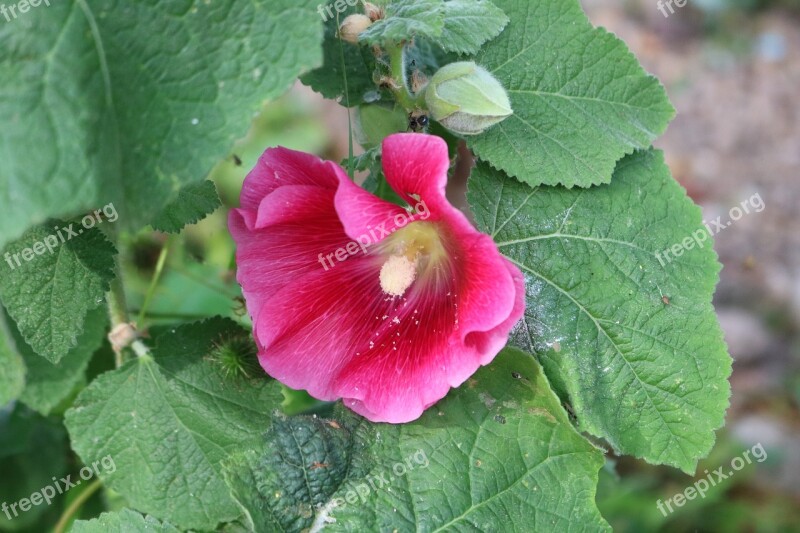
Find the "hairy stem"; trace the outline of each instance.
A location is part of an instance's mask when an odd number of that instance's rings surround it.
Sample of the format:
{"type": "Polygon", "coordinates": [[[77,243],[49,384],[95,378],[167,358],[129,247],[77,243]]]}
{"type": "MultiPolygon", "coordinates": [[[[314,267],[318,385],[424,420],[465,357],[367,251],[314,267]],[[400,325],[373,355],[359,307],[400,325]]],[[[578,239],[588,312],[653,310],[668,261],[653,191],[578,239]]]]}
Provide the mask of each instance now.
{"type": "MultiPolygon", "coordinates": [[[[118,257],[115,257],[115,277],[111,282],[109,290],[106,295],[110,321],[112,330],[117,326],[121,324],[125,324],[129,322],[125,292],[121,276],[121,270],[119,267],[118,257]]],[[[122,351],[115,351],[115,365],[118,369],[127,360],[122,351]]]]}
{"type": "Polygon", "coordinates": [[[410,92],[408,88],[407,81],[405,59],[405,46],[402,44],[392,45],[387,46],[387,51],[389,58],[393,85],[391,89],[394,94],[396,101],[410,113],[419,107],[419,101],[410,92]]]}

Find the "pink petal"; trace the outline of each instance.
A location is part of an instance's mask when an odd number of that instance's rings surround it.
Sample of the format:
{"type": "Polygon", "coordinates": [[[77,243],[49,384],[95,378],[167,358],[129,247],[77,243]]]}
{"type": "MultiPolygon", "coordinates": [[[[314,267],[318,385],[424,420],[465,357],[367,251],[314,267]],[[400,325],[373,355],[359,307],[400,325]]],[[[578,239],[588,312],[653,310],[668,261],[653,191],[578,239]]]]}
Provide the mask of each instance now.
{"type": "Polygon", "coordinates": [[[256,212],[262,200],[276,189],[284,185],[314,185],[334,189],[338,186],[338,179],[333,169],[336,165],[320,160],[317,156],[280,147],[267,149],[259,159],[253,170],[249,173],[244,182],[240,198],[240,204],[242,208],[256,212]]]}
{"type": "Polygon", "coordinates": [[[339,179],[339,185],[336,195],[335,202],[336,208],[346,232],[352,239],[369,243],[378,242],[397,229],[395,219],[402,220],[409,218],[408,212],[401,207],[392,203],[381,199],[357,185],[344,173],[339,179]]]}
{"type": "Polygon", "coordinates": [[[382,143],[382,163],[387,182],[395,191],[411,205],[417,202],[411,195],[419,195],[429,206],[433,213],[446,206],[450,207],[445,198],[445,189],[447,181],[447,174],[450,164],[447,145],[443,139],[435,136],[410,133],[389,135],[382,143]]]}

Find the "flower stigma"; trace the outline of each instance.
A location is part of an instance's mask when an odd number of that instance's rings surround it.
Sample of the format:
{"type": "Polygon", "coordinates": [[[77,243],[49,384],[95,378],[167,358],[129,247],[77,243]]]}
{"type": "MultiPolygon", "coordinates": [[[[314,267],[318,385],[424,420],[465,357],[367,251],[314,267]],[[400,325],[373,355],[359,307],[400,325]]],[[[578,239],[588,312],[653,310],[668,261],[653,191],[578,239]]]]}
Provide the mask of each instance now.
{"type": "Polygon", "coordinates": [[[386,258],[381,268],[379,277],[382,290],[390,296],[397,297],[404,295],[417,279],[422,278],[447,256],[437,225],[430,222],[416,221],[398,230],[380,244],[380,251],[386,258]]]}

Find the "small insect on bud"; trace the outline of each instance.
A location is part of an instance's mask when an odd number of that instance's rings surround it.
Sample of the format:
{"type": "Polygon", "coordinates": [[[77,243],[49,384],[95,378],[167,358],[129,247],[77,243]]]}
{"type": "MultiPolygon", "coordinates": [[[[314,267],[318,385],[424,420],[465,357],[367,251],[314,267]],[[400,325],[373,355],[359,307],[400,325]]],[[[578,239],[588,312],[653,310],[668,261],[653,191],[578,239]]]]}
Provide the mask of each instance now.
{"type": "Polygon", "coordinates": [[[369,2],[364,2],[364,8],[366,16],[368,16],[372,22],[385,18],[385,13],[384,8],[375,5],[369,2]]]}
{"type": "Polygon", "coordinates": [[[368,16],[360,14],[353,14],[345,18],[339,28],[339,36],[345,41],[352,44],[358,44],[358,35],[365,30],[372,24],[372,20],[368,16]]]}
{"type": "Polygon", "coordinates": [[[465,135],[479,134],[491,126],[500,122],[513,113],[510,102],[505,90],[497,79],[484,69],[472,62],[455,62],[442,67],[432,78],[426,89],[425,99],[432,117],[454,133],[465,135]]]}

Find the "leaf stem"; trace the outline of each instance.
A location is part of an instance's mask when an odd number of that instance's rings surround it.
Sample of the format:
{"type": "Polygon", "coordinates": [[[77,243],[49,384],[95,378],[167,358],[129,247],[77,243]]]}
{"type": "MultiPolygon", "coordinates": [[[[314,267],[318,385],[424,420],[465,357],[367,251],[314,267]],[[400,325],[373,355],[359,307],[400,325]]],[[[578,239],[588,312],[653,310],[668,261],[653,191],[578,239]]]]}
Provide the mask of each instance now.
{"type": "MultiPolygon", "coordinates": [[[[190,320],[194,321],[206,319],[208,315],[204,315],[198,314],[196,315],[184,313],[159,312],[153,311],[147,312],[147,316],[152,319],[175,320],[173,319],[184,320],[190,320]]],[[[140,311],[133,308],[132,312],[137,313],[140,311]]]]}
{"type": "MultiPolygon", "coordinates": [[[[350,109],[349,92],[344,50],[344,44],[340,34],[339,39],[341,68],[343,73],[344,95],[348,120],[348,174],[351,180],[354,179],[353,156],[354,158],[353,142],[352,127],[350,109]]],[[[339,14],[337,11],[337,27],[341,27],[339,18],[339,14]]]]}
{"type": "Polygon", "coordinates": [[[81,493],[75,498],[62,514],[54,528],[54,533],[64,533],[72,517],[89,498],[102,486],[102,482],[100,479],[96,479],[81,493]]]}
{"type": "Polygon", "coordinates": [[[144,322],[149,305],[159,281],[165,265],[171,243],[171,239],[168,238],[161,250],[156,265],[155,270],[148,288],[142,305],[139,311],[136,323],[140,327],[144,322]]]}
{"type": "MultiPolygon", "coordinates": [[[[109,290],[106,294],[106,298],[111,326],[111,333],[109,333],[109,339],[114,343],[111,338],[118,326],[125,325],[131,329],[124,286],[118,253],[114,258],[114,277],[109,286],[109,290]]],[[[137,357],[149,357],[149,350],[141,340],[134,338],[130,345],[137,357]]],[[[115,347],[114,351],[115,355],[115,367],[119,369],[128,359],[125,350],[115,347]]],[[[116,235],[115,233],[108,233],[106,234],[118,250],[116,235]]],[[[133,334],[135,337],[135,330],[133,334]]]]}

